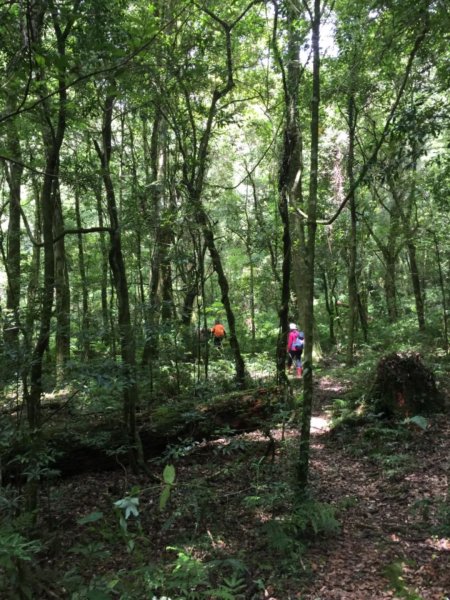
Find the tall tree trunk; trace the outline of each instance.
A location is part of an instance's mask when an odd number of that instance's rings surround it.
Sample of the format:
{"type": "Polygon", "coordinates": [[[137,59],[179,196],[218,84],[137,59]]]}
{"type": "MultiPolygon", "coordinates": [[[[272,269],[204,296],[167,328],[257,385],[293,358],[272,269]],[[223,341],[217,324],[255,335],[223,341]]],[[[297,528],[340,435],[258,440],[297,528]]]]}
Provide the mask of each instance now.
{"type": "Polygon", "coordinates": [[[154,234],[150,271],[150,281],[148,302],[146,308],[145,331],[145,340],[142,358],[142,365],[150,365],[159,357],[159,325],[161,314],[161,268],[163,248],[162,243],[161,221],[162,193],[165,183],[163,166],[165,162],[165,154],[164,141],[166,125],[163,121],[161,111],[156,106],[151,136],[149,145],[147,130],[147,121],[143,120],[143,139],[146,158],[146,185],[150,192],[149,196],[151,204],[150,209],[143,207],[144,219],[151,224],[154,234]]]}
{"type": "MultiPolygon", "coordinates": [[[[329,342],[333,347],[336,343],[336,339],[334,327],[336,315],[335,312],[335,307],[333,297],[333,287],[330,291],[329,287],[327,273],[323,269],[322,276],[326,311],[328,315],[329,331],[329,342]]],[[[333,286],[336,285],[334,281],[333,286]]]]}
{"type": "MultiPolygon", "coordinates": [[[[398,211],[394,202],[393,209],[389,210],[389,229],[386,242],[378,236],[372,228],[369,221],[365,219],[366,226],[371,236],[377,245],[383,257],[384,275],[384,288],[388,320],[392,323],[396,321],[398,317],[397,304],[396,277],[398,256],[402,246],[399,242],[400,237],[398,211]]],[[[375,189],[373,195],[378,196],[375,189]]]]}
{"type": "Polygon", "coordinates": [[[56,325],[55,346],[56,378],[57,384],[61,385],[64,381],[65,365],[70,357],[70,290],[65,245],[65,237],[60,235],[64,230],[64,224],[60,194],[59,189],[59,185],[56,183],[54,191],[55,196],[54,207],[54,236],[59,238],[54,245],[55,267],[55,291],[56,325]]]}
{"type": "Polygon", "coordinates": [[[415,302],[419,331],[425,331],[426,326],[425,321],[424,305],[423,298],[422,289],[416,255],[416,246],[412,240],[412,236],[408,236],[407,244],[406,244],[408,253],[410,270],[415,302]]]}
{"type": "Polygon", "coordinates": [[[141,460],[141,445],[136,425],[136,406],[138,402],[138,392],[136,375],[135,341],[131,321],[128,286],[125,265],[123,257],[119,218],[114,188],[111,176],[110,166],[112,147],[112,118],[115,101],[114,96],[108,96],[105,101],[103,125],[102,130],[102,147],[95,141],[96,150],[101,161],[103,182],[105,189],[111,230],[110,235],[109,261],[116,293],[118,309],[118,321],[122,362],[123,390],[123,413],[125,430],[129,447],[129,454],[131,467],[136,471],[141,460]]]}
{"type": "MultiPolygon", "coordinates": [[[[215,15],[207,8],[202,9],[221,27],[224,38],[227,65],[226,78],[222,87],[216,87],[212,93],[209,107],[207,113],[206,123],[201,134],[196,129],[195,122],[191,120],[192,133],[198,141],[195,148],[191,148],[191,139],[186,143],[178,131],[178,142],[184,155],[184,159],[182,167],[184,186],[188,194],[188,200],[192,208],[194,218],[201,231],[210,255],[212,264],[218,278],[218,282],[221,290],[221,300],[227,316],[229,334],[228,338],[234,357],[236,381],[239,386],[244,386],[246,377],[245,363],[242,356],[236,330],[235,316],[232,307],[229,292],[229,285],[215,239],[213,228],[203,204],[202,195],[208,163],[209,148],[213,127],[219,108],[219,104],[231,91],[235,86],[233,76],[232,35],[233,29],[246,14],[252,3],[251,1],[238,18],[234,20],[232,26],[215,15]],[[189,155],[190,161],[185,160],[189,155]]],[[[190,96],[185,94],[186,109],[193,115],[190,96]]]]}
{"type": "MultiPolygon", "coordinates": [[[[422,289],[416,255],[416,246],[414,242],[415,237],[415,232],[411,222],[411,215],[415,200],[415,180],[411,181],[412,188],[407,198],[403,198],[393,177],[388,178],[390,190],[396,206],[397,211],[400,217],[406,241],[406,246],[408,254],[411,279],[415,302],[419,331],[425,331],[425,319],[422,289]]],[[[415,165],[414,163],[413,176],[415,178],[415,165]]]]}
{"type": "MultiPolygon", "coordinates": [[[[21,164],[21,152],[20,139],[15,120],[11,119],[7,124],[6,135],[9,153],[17,162],[5,165],[9,190],[9,217],[7,237],[6,269],[7,281],[6,301],[7,315],[4,331],[4,341],[9,346],[8,355],[14,354],[16,365],[18,360],[18,347],[20,292],[21,260],[21,236],[20,232],[21,216],[21,187],[23,168],[21,164]]],[[[11,113],[15,105],[13,100],[9,98],[8,109],[11,113]]]]}
{"type": "Polygon", "coordinates": [[[171,195],[169,192],[169,197],[165,200],[169,202],[163,215],[163,221],[161,224],[160,236],[159,240],[160,246],[161,292],[162,296],[161,317],[163,322],[169,322],[177,317],[173,294],[172,275],[172,267],[171,263],[170,250],[173,245],[174,237],[172,221],[177,209],[174,202],[171,201],[171,195]]]}
{"type": "Polygon", "coordinates": [[[33,177],[32,183],[35,200],[35,212],[33,238],[36,242],[33,246],[27,290],[27,299],[25,323],[30,345],[33,344],[35,325],[39,303],[38,294],[40,287],[41,257],[42,251],[41,245],[42,231],[41,202],[40,196],[41,191],[35,177],[33,177]]]}
{"type": "Polygon", "coordinates": [[[350,191],[349,201],[350,215],[350,225],[348,246],[349,258],[348,283],[348,299],[349,303],[348,316],[348,325],[347,354],[346,361],[348,365],[352,365],[354,361],[354,353],[355,335],[358,313],[358,295],[356,271],[357,263],[357,230],[356,203],[354,185],[354,150],[356,127],[356,115],[353,85],[352,80],[348,101],[347,113],[349,132],[349,143],[347,163],[347,174],[348,184],[350,191]]]}
{"type": "Polygon", "coordinates": [[[195,208],[197,222],[200,226],[203,233],[203,236],[210,255],[213,267],[217,275],[219,284],[221,291],[221,301],[225,309],[228,324],[229,334],[228,339],[234,356],[236,380],[239,386],[245,385],[246,373],[245,363],[241,354],[236,329],[235,317],[232,308],[229,292],[229,286],[227,278],[224,271],[220,255],[217,249],[213,232],[201,201],[198,188],[197,190],[191,190],[190,196],[192,204],[195,208]]]}
{"type": "Polygon", "coordinates": [[[439,283],[441,292],[441,296],[443,313],[444,335],[445,352],[448,354],[449,350],[449,344],[448,321],[447,300],[445,287],[443,274],[442,269],[442,263],[440,253],[438,240],[435,232],[433,232],[434,243],[435,247],[436,259],[438,267],[439,279],[439,283]]]}
{"type": "MultiPolygon", "coordinates": [[[[30,428],[36,430],[40,425],[40,403],[43,390],[42,382],[43,368],[43,356],[49,345],[55,280],[55,258],[53,238],[53,224],[55,209],[55,195],[58,188],[59,162],[60,152],[66,129],[67,106],[66,69],[66,43],[76,17],[80,0],[75,0],[72,11],[63,30],[61,27],[60,16],[51,1],[50,6],[58,54],[61,61],[58,67],[58,99],[56,125],[52,119],[52,109],[49,98],[44,98],[42,103],[44,122],[43,136],[46,156],[46,163],[41,196],[43,245],[44,249],[44,275],[39,334],[33,351],[30,381],[30,392],[27,398],[27,412],[30,428]]],[[[40,71],[39,78],[44,82],[44,74],[40,71]]]]}
{"type": "Polygon", "coordinates": [[[386,247],[384,254],[385,265],[384,286],[386,305],[388,318],[391,323],[396,322],[398,318],[397,297],[396,277],[397,267],[397,252],[392,248],[386,247]]]}
{"type": "MultiPolygon", "coordinates": [[[[101,292],[102,322],[103,324],[102,339],[111,347],[113,343],[114,331],[110,325],[110,314],[108,302],[108,278],[109,274],[108,253],[105,235],[106,234],[100,231],[99,240],[101,259],[101,284],[100,282],[101,292]]],[[[96,199],[98,222],[100,228],[104,228],[104,219],[103,214],[101,188],[96,185],[94,191],[96,199]]]]}
{"type": "Polygon", "coordinates": [[[305,324],[304,328],[305,336],[303,382],[304,390],[301,423],[299,454],[297,469],[297,480],[300,495],[304,494],[308,483],[310,450],[310,432],[313,398],[313,371],[312,367],[313,351],[314,300],[315,255],[316,223],[318,188],[319,130],[320,80],[320,59],[319,48],[321,15],[320,10],[320,0],[313,1],[312,27],[313,79],[312,84],[311,113],[311,148],[309,194],[307,210],[308,219],[307,228],[306,262],[305,293],[306,298],[305,313],[305,324]]]}
{"type": "MultiPolygon", "coordinates": [[[[299,86],[301,73],[299,61],[300,45],[300,39],[297,23],[298,11],[290,3],[286,3],[287,51],[285,58],[281,56],[275,38],[274,45],[276,54],[283,76],[284,99],[285,107],[283,141],[278,180],[278,207],[283,229],[283,252],[281,286],[281,295],[279,312],[280,334],[277,346],[277,377],[279,381],[285,380],[285,365],[289,315],[290,283],[292,260],[292,251],[289,206],[290,201],[295,207],[301,199],[302,163],[302,140],[299,122],[298,102],[299,98],[299,86]]],[[[298,296],[302,295],[300,278],[298,273],[303,271],[299,240],[303,237],[301,224],[297,222],[297,239],[294,271],[298,274],[294,279],[297,283],[298,296]]],[[[278,18],[278,7],[276,7],[276,25],[278,18]]]]}
{"type": "MultiPolygon", "coordinates": [[[[81,325],[80,338],[82,355],[85,360],[89,359],[91,354],[90,349],[90,326],[89,303],[88,285],[85,261],[85,255],[84,250],[83,237],[81,233],[79,233],[77,238],[78,250],[78,263],[81,283],[82,303],[81,325]]],[[[82,230],[82,220],[81,216],[79,192],[76,188],[75,193],[75,210],[77,229],[82,230]]]]}

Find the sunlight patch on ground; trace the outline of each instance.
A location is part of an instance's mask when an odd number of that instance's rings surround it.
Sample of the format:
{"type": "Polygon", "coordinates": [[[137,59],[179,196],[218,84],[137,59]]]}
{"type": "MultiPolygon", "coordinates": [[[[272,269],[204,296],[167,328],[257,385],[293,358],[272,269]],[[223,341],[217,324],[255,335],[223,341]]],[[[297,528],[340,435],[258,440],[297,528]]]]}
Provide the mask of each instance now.
{"type": "Polygon", "coordinates": [[[331,377],[325,376],[320,378],[319,385],[319,389],[323,391],[332,392],[337,394],[341,393],[346,389],[342,382],[335,379],[331,377]]]}
{"type": "Polygon", "coordinates": [[[434,539],[436,538],[428,538],[425,542],[426,544],[436,550],[440,551],[444,550],[446,551],[450,551],[450,539],[448,538],[434,539]]]}
{"type": "Polygon", "coordinates": [[[326,415],[319,416],[311,416],[311,433],[324,433],[330,430],[330,422],[326,415]]]}

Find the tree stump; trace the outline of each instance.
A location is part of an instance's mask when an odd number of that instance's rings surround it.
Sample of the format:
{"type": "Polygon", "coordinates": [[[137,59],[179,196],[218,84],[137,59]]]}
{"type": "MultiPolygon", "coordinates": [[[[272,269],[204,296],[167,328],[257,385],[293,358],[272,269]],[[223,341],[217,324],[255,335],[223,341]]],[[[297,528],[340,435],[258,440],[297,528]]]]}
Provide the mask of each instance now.
{"type": "Polygon", "coordinates": [[[375,380],[369,396],[369,402],[374,408],[376,412],[382,412],[388,416],[403,417],[428,414],[442,411],[444,407],[444,399],[437,387],[434,375],[430,369],[424,365],[418,353],[402,353],[398,352],[384,357],[378,362],[375,380]]]}

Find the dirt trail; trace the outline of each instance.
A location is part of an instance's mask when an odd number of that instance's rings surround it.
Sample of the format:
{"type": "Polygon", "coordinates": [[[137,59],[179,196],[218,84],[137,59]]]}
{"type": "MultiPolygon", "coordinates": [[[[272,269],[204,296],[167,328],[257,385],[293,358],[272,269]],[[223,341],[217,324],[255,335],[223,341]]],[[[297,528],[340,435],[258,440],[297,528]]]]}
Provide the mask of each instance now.
{"type": "MultiPolygon", "coordinates": [[[[388,437],[386,443],[392,444],[392,455],[384,458],[383,464],[368,455],[355,456],[365,430],[354,429],[354,437],[323,434],[329,431],[329,417],[325,410],[332,399],[341,397],[345,387],[329,379],[321,379],[318,391],[318,408],[313,417],[312,426],[313,440],[311,470],[311,485],[317,497],[334,505],[340,510],[342,529],[336,537],[314,545],[307,554],[315,574],[307,592],[299,596],[304,600],[379,600],[391,598],[406,598],[410,600],[447,600],[450,596],[450,539],[438,535],[431,537],[429,532],[445,500],[448,508],[450,440],[450,427],[448,418],[440,417],[431,422],[428,430],[411,432],[411,438],[402,442],[388,437]]],[[[384,445],[380,450],[380,458],[386,449],[384,445]]]]}

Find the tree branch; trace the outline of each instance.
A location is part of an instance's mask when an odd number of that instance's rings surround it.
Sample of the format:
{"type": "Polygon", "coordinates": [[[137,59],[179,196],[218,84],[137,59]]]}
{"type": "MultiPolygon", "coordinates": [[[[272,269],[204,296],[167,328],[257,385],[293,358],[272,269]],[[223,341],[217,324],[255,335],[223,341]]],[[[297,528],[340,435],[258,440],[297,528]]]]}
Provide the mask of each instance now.
{"type": "MultiPolygon", "coordinates": [[[[412,68],[413,62],[424,39],[430,28],[427,23],[416,39],[412,50],[411,50],[402,83],[390,111],[381,135],[371,155],[361,170],[358,176],[333,216],[327,219],[320,220],[316,220],[315,223],[321,225],[331,225],[339,216],[356,190],[361,184],[370,169],[376,162],[378,153],[386,138],[407,84],[412,68]]],[[[297,207],[293,207],[294,211],[303,218],[308,219],[307,215],[297,207]]]]}
{"type": "MultiPolygon", "coordinates": [[[[95,70],[80,76],[65,85],[63,89],[67,90],[72,87],[97,75],[101,75],[115,71],[127,65],[131,60],[144,51],[158,38],[161,33],[179,19],[179,18],[185,9],[183,8],[175,17],[165,24],[146,42],[123,59],[114,65],[95,70]]],[[[21,114],[32,110],[50,98],[60,93],[61,92],[60,87],[33,102],[27,106],[18,109],[5,115],[0,115],[0,124],[9,119],[21,114]]]]}

